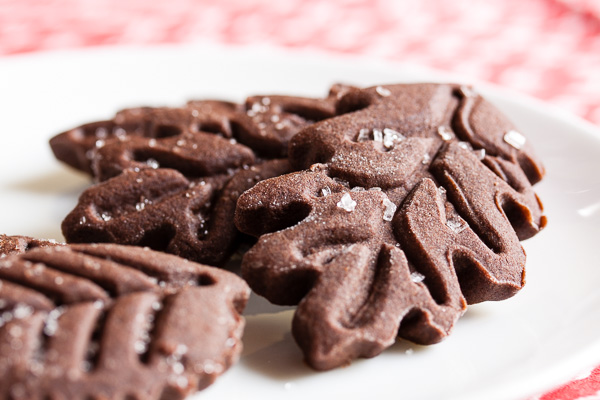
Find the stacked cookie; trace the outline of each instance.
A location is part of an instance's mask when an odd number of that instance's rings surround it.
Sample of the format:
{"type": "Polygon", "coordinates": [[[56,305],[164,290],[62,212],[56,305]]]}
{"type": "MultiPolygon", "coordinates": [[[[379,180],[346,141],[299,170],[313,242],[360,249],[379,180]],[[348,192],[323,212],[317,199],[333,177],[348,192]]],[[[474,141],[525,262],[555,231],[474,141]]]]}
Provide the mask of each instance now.
{"type": "Polygon", "coordinates": [[[57,159],[92,176],[98,182],[84,192],[61,226],[69,246],[19,237],[0,238],[3,307],[11,316],[0,329],[4,358],[2,378],[7,397],[26,398],[48,393],[58,398],[74,398],[97,394],[107,397],[178,398],[206,386],[238,358],[243,321],[240,316],[248,295],[247,285],[231,273],[195,263],[223,266],[242,241],[251,246],[242,258],[242,276],[253,290],[275,304],[298,305],[291,330],[309,365],[322,371],[343,365],[358,357],[374,357],[394,342],[397,336],[422,344],[436,343],[446,337],[469,303],[504,299],[515,294],[525,283],[525,254],[520,243],[546,226],[541,203],[531,188],[545,173],[526,139],[503,115],[470,88],[451,84],[384,85],[365,89],[336,85],[323,100],[283,96],[253,96],[243,104],[214,101],[193,101],[180,108],[140,108],[121,111],[112,120],[88,124],[58,135],[50,141],[57,159]],[[10,331],[20,331],[20,342],[28,351],[16,354],[10,331]],[[64,338],[72,334],[77,348],[68,350],[64,338]],[[84,324],[73,323],[86,314],[84,324]],[[223,323],[213,330],[216,318],[223,323]]]}

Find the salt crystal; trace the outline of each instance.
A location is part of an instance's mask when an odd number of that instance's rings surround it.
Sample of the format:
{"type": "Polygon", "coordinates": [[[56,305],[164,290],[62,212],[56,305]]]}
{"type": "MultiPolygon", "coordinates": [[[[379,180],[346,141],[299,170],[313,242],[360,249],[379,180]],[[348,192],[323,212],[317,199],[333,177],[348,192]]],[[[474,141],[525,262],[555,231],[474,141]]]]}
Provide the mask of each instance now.
{"type": "Polygon", "coordinates": [[[135,206],[135,207],[137,211],[141,211],[145,209],[145,203],[143,202],[138,202],[135,206]]]}
{"type": "Polygon", "coordinates": [[[382,130],[378,129],[373,129],[373,140],[377,142],[383,142],[383,134],[382,130]]]}
{"type": "Polygon", "coordinates": [[[175,350],[174,355],[179,356],[179,358],[188,352],[188,347],[184,344],[178,344],[175,350]]]}
{"type": "Polygon", "coordinates": [[[450,219],[446,221],[446,225],[455,233],[459,233],[466,229],[468,225],[460,219],[456,218],[457,219],[450,219]]]}
{"type": "Polygon", "coordinates": [[[423,281],[425,278],[426,277],[422,274],[416,271],[415,271],[411,273],[410,278],[411,276],[411,281],[415,283],[419,283],[423,281]]]}
{"type": "Polygon", "coordinates": [[[341,208],[347,211],[348,212],[352,212],[355,208],[357,204],[351,197],[349,193],[345,193],[337,204],[337,207],[341,208]]]}
{"type": "Polygon", "coordinates": [[[126,138],[127,133],[125,129],[119,127],[114,130],[114,135],[120,140],[124,140],[125,136],[126,138]]]}
{"type": "Polygon", "coordinates": [[[279,115],[273,114],[275,115],[272,115],[270,119],[272,121],[270,122],[276,123],[280,121],[280,119],[279,115]]]}
{"type": "Polygon", "coordinates": [[[96,148],[100,148],[104,146],[105,145],[105,141],[100,139],[95,142],[95,146],[96,148]]]}
{"type": "Polygon", "coordinates": [[[453,132],[446,126],[439,126],[437,131],[441,138],[445,141],[451,140],[454,136],[453,132]]]}
{"type": "Polygon", "coordinates": [[[143,354],[147,349],[147,345],[144,341],[140,340],[139,340],[134,343],[134,351],[138,354],[143,354]]]}
{"type": "Polygon", "coordinates": [[[462,148],[462,149],[469,150],[473,150],[472,146],[469,142],[461,141],[459,143],[458,141],[458,146],[462,148]]]}
{"type": "Polygon", "coordinates": [[[18,337],[22,336],[23,332],[23,328],[17,325],[15,326],[10,327],[9,331],[9,335],[13,337],[18,337]]]}
{"type": "Polygon", "coordinates": [[[268,97],[264,97],[261,99],[261,103],[265,106],[267,106],[271,104],[271,99],[268,97]]]}
{"type": "Polygon", "coordinates": [[[154,139],[150,139],[148,142],[149,147],[155,147],[156,145],[156,139],[152,138],[154,139]]]}
{"type": "Polygon", "coordinates": [[[46,317],[45,324],[43,331],[46,336],[53,336],[58,328],[58,320],[60,316],[64,313],[64,308],[59,307],[49,312],[48,316],[46,317]]]}
{"type": "Polygon", "coordinates": [[[373,191],[381,191],[383,190],[379,187],[372,187],[368,190],[373,191]]]}
{"type": "Polygon", "coordinates": [[[382,86],[377,86],[375,90],[379,95],[383,97],[387,97],[391,95],[391,91],[388,89],[382,86]]]}
{"type": "Polygon", "coordinates": [[[321,191],[322,196],[325,197],[331,194],[331,190],[330,188],[326,186],[327,187],[322,188],[321,191]]]}
{"type": "Polygon", "coordinates": [[[86,223],[87,221],[86,217],[84,216],[82,216],[79,221],[79,224],[82,225],[86,223]]]}
{"type": "Polygon", "coordinates": [[[358,142],[362,142],[370,140],[370,130],[365,128],[361,128],[363,129],[360,129],[357,139],[358,142]]]}
{"type": "Polygon", "coordinates": [[[522,134],[517,131],[513,130],[509,130],[503,137],[504,141],[513,147],[518,150],[522,148],[525,144],[526,143],[526,139],[522,134]]]}
{"type": "Polygon", "coordinates": [[[178,376],[175,383],[178,387],[182,388],[182,389],[187,387],[189,382],[188,383],[188,379],[184,376],[178,376]]]}
{"type": "Polygon", "coordinates": [[[58,277],[55,277],[54,282],[55,284],[60,286],[61,285],[64,283],[64,278],[60,276],[56,276],[58,277]]]}
{"type": "Polygon", "coordinates": [[[233,138],[229,139],[230,144],[237,144],[237,140],[233,138]]]}
{"type": "Polygon", "coordinates": [[[430,155],[426,153],[423,158],[422,160],[422,164],[426,164],[430,162],[431,160],[431,159],[430,155]]]}
{"type": "Polygon", "coordinates": [[[108,134],[107,130],[103,127],[99,127],[101,128],[97,128],[95,132],[96,137],[101,138],[106,138],[108,134]]]}
{"type": "Polygon", "coordinates": [[[150,158],[146,160],[146,164],[152,168],[155,169],[159,168],[159,166],[160,166],[158,161],[152,158],[150,158]]]}
{"type": "Polygon", "coordinates": [[[91,371],[92,367],[92,363],[89,361],[86,360],[81,362],[81,368],[84,372],[88,372],[91,371]]]}
{"type": "Polygon", "coordinates": [[[211,374],[215,372],[215,367],[214,363],[210,361],[206,361],[204,364],[204,372],[207,374],[211,374]]]}
{"type": "Polygon", "coordinates": [[[383,215],[383,220],[388,221],[392,221],[394,215],[397,209],[397,206],[391,201],[387,198],[383,200],[383,204],[385,207],[383,215]]]}
{"type": "Polygon", "coordinates": [[[365,188],[358,186],[351,188],[351,192],[358,192],[365,191],[365,188]]]}
{"type": "Polygon", "coordinates": [[[26,318],[32,315],[33,313],[33,308],[30,306],[23,304],[17,304],[14,310],[13,311],[13,315],[15,319],[21,319],[26,318]]]}
{"type": "Polygon", "coordinates": [[[177,139],[176,145],[179,146],[184,146],[186,142],[184,141],[186,140],[180,139],[178,141],[177,139]]]}
{"type": "Polygon", "coordinates": [[[475,154],[479,160],[483,160],[485,158],[486,154],[486,153],[485,149],[481,148],[483,149],[475,150],[475,154]]]}
{"type": "Polygon", "coordinates": [[[112,219],[111,215],[105,212],[104,211],[101,215],[101,219],[106,222],[110,221],[112,219]]]}
{"type": "Polygon", "coordinates": [[[383,143],[385,147],[389,149],[390,148],[394,146],[394,143],[402,140],[406,138],[400,133],[392,129],[388,128],[384,128],[383,131],[383,143]]]}
{"type": "Polygon", "coordinates": [[[441,187],[438,187],[438,190],[439,194],[443,196],[445,194],[446,194],[447,191],[446,190],[443,186],[439,186],[441,187]]]}

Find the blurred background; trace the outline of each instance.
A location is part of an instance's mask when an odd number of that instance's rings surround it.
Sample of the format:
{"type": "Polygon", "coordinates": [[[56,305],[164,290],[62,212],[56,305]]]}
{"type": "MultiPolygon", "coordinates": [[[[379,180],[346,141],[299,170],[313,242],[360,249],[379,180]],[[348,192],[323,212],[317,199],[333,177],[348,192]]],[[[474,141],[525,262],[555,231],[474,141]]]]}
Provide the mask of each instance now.
{"type": "MultiPolygon", "coordinates": [[[[254,45],[298,49],[420,65],[461,75],[473,81],[486,81],[535,97],[600,126],[600,0],[287,0],[0,0],[0,58],[42,51],[71,50],[96,46],[177,44],[188,43],[243,46],[254,45]]],[[[600,368],[538,399],[544,400],[600,398],[600,368]]]]}
{"type": "Polygon", "coordinates": [[[470,79],[492,82],[546,101],[596,124],[600,124],[600,0],[329,0],[159,0],[0,0],[0,56],[47,50],[113,45],[146,45],[176,43],[211,43],[235,45],[268,45],[348,54],[427,66],[464,75],[470,79]]]}

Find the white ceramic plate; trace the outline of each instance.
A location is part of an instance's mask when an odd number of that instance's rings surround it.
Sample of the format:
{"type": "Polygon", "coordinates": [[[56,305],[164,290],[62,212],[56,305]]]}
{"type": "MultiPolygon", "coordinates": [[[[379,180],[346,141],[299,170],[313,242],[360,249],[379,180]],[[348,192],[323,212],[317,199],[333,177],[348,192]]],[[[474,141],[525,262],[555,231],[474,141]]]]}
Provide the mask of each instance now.
{"type": "MultiPolygon", "coordinates": [[[[291,312],[267,305],[259,299],[253,299],[247,311],[247,326],[244,338],[245,349],[239,363],[197,397],[204,399],[336,398],[421,399],[521,399],[557,385],[600,362],[600,262],[598,256],[600,232],[600,135],[592,126],[539,103],[481,84],[478,88],[508,114],[533,143],[548,169],[547,178],[536,188],[546,207],[549,223],[546,230],[524,244],[528,254],[528,283],[523,291],[508,301],[471,307],[447,340],[432,347],[419,347],[401,341],[375,359],[355,361],[351,366],[324,373],[314,372],[302,363],[301,354],[290,335],[291,312]]],[[[46,141],[54,134],[82,123],[109,117],[120,108],[141,105],[177,105],[191,98],[219,98],[238,101],[251,94],[287,93],[322,97],[332,83],[341,82],[363,85],[409,81],[435,81],[457,79],[421,68],[311,54],[288,54],[270,49],[225,49],[217,46],[102,49],[44,54],[0,59],[0,232],[61,239],[60,222],[76,203],[77,196],[89,183],[87,178],[54,161],[46,141]]]]}

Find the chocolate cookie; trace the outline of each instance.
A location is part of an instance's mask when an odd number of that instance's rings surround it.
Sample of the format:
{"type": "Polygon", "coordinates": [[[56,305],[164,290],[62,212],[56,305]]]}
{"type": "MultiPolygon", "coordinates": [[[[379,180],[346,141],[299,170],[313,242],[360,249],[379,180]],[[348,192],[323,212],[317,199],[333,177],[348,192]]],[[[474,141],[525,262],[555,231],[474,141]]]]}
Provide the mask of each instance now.
{"type": "Polygon", "coordinates": [[[189,179],[177,170],[162,168],[136,171],[128,170],[118,176],[93,186],[83,192],[77,205],[62,223],[63,234],[69,243],[106,242],[150,247],[154,249],[178,255],[191,260],[212,265],[222,265],[233,251],[239,238],[239,233],[233,222],[236,203],[239,195],[260,180],[281,175],[290,171],[288,160],[270,160],[239,170],[231,175],[220,175],[199,179],[189,179]]]}
{"type": "Polygon", "coordinates": [[[506,118],[470,89],[454,85],[421,84],[385,86],[347,92],[337,103],[339,116],[311,125],[292,138],[288,157],[295,168],[307,170],[263,181],[239,197],[235,223],[241,231],[259,237],[257,244],[243,256],[242,275],[257,293],[278,304],[298,304],[291,329],[309,365],[320,370],[338,367],[358,357],[373,357],[394,342],[397,335],[420,344],[434,344],[448,335],[468,303],[504,299],[515,294],[525,283],[525,254],[519,241],[537,233],[546,223],[541,204],[530,185],[542,179],[544,170],[525,139],[506,118]]]}
{"type": "Polygon", "coordinates": [[[20,255],[6,257],[0,260],[0,299],[2,311],[0,319],[0,397],[7,399],[88,399],[95,398],[127,399],[182,399],[188,394],[207,387],[236,360],[241,350],[240,338],[243,330],[242,312],[249,293],[247,285],[233,274],[146,249],[114,245],[74,245],[34,249],[20,255]]]}
{"type": "Polygon", "coordinates": [[[134,108],[121,111],[112,120],[90,123],[60,134],[51,139],[50,146],[58,159],[75,168],[94,175],[99,180],[104,180],[116,175],[126,168],[155,168],[159,166],[177,169],[183,172],[190,178],[225,173],[230,169],[253,164],[256,158],[281,158],[286,156],[289,139],[302,128],[314,122],[335,115],[335,100],[350,87],[335,84],[326,98],[318,99],[284,96],[252,96],[242,105],[220,101],[190,101],[186,106],[179,108],[134,108]]]}
{"type": "Polygon", "coordinates": [[[85,125],[56,136],[50,142],[56,157],[76,168],[91,173],[97,180],[106,182],[90,188],[81,197],[78,205],[63,222],[62,229],[68,242],[107,242],[145,246],[179,255],[196,261],[214,265],[222,265],[234,248],[239,234],[232,221],[238,195],[260,180],[292,171],[284,159],[264,160],[287,155],[288,140],[300,129],[316,121],[333,116],[335,112],[335,100],[350,87],[335,85],[325,99],[313,99],[283,96],[256,96],[248,98],[244,105],[215,101],[191,101],[183,108],[140,108],[121,111],[113,120],[85,125]]]}
{"type": "Polygon", "coordinates": [[[46,247],[62,245],[53,240],[36,239],[31,237],[14,235],[15,236],[9,236],[4,234],[0,234],[0,259],[9,255],[19,254],[39,247],[46,247]]]}

